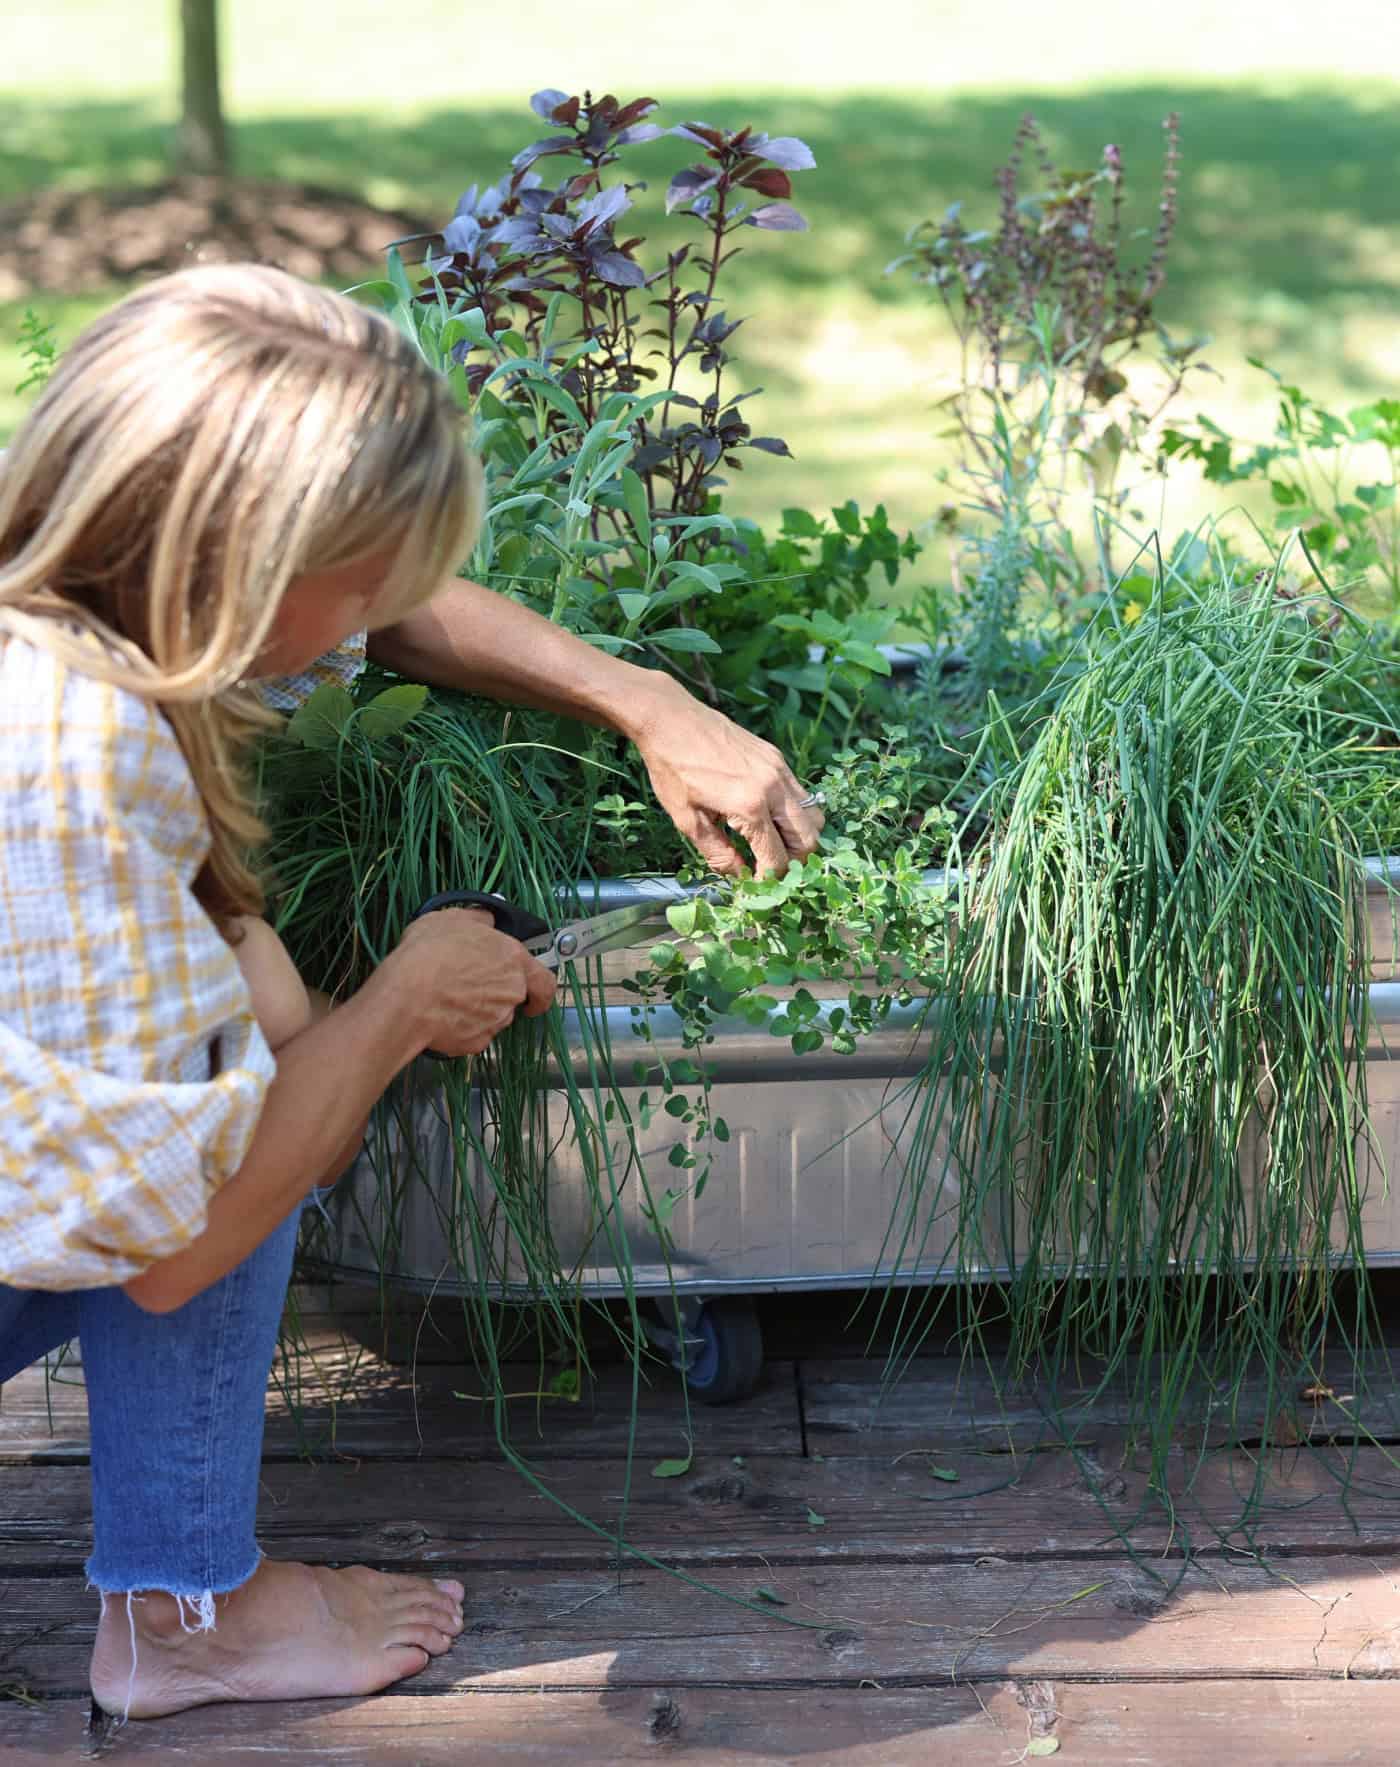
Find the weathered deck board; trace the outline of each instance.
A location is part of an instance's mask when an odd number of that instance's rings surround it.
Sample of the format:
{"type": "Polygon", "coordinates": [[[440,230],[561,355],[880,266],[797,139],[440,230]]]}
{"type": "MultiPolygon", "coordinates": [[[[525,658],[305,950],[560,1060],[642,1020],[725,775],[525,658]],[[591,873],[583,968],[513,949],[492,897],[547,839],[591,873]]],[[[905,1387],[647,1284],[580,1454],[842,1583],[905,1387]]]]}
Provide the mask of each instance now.
{"type": "MultiPolygon", "coordinates": [[[[1144,1565],[1125,1558],[1102,1565],[1057,1561],[1027,1565],[989,1558],[973,1565],[916,1566],[845,1563],[706,1568],[703,1591],[660,1571],[628,1571],[622,1579],[592,1571],[467,1572],[466,1631],[450,1653],[433,1661],[413,1685],[419,1691],[519,1688],[582,1691],[727,1685],[781,1687],[937,1686],[1013,1675],[1075,1681],[1380,1678],[1400,1676],[1400,1562],[1365,1557],[1290,1560],[1278,1569],[1241,1561],[1168,1566],[1181,1580],[1166,1593],[1144,1565]],[[770,1588],[787,1605],[769,1610],[754,1592],[770,1588]]],[[[75,1578],[29,1578],[0,1584],[0,1676],[42,1693],[76,1695],[83,1687],[98,1605],[75,1578]]]]}
{"type": "MultiPolygon", "coordinates": [[[[212,1707],[161,1723],[129,1726],[119,1736],[112,1758],[198,1762],[199,1767],[246,1767],[250,1754],[269,1755],[291,1767],[329,1762],[437,1767],[506,1759],[523,1767],[555,1767],[564,1760],[592,1763],[654,1763],[660,1755],[703,1767],[774,1767],[809,1759],[851,1767],[1013,1767],[1033,1735],[1055,1736],[1062,1744],[1062,1759],[1123,1767],[1226,1758],[1236,1767],[1271,1767],[1301,1756],[1321,1767],[1390,1763],[1400,1726],[1400,1684],[1225,1681],[1194,1684],[1188,1703],[1174,1686],[1123,1683],[1105,1687],[1030,1682],[916,1691],[866,1689],[769,1691],[728,1688],[594,1694],[478,1693],[246,1708],[212,1707]]],[[[11,1767],[36,1767],[57,1759],[81,1759],[86,1705],[73,1699],[32,1711],[0,1706],[0,1757],[11,1767]]]]}
{"type": "MultiPolygon", "coordinates": [[[[859,1358],[802,1360],[801,1385],[804,1426],[809,1449],[829,1455],[975,1446],[1028,1447],[1066,1439],[1090,1443],[1121,1431],[1129,1417],[1127,1385],[1119,1378],[1100,1389],[1084,1378],[1053,1398],[1045,1388],[1017,1388],[994,1378],[986,1368],[942,1358],[913,1362],[887,1391],[883,1388],[878,1366],[859,1358]]],[[[1313,1397],[1318,1383],[1304,1371],[1289,1385],[1271,1392],[1262,1378],[1247,1378],[1234,1396],[1199,1384],[1182,1401],[1179,1429],[1185,1438],[1213,1443],[1256,1441],[1267,1432],[1273,1440],[1338,1437],[1400,1442],[1400,1351],[1379,1347],[1361,1369],[1339,1358],[1327,1367],[1326,1384],[1334,1397],[1313,1397]]]]}
{"type": "MultiPolygon", "coordinates": [[[[1010,1389],[981,1368],[947,1356],[913,1362],[889,1392],[882,1388],[880,1363],[852,1358],[802,1362],[800,1397],[791,1364],[770,1364],[762,1390],[737,1407],[690,1407],[695,1441],[706,1450],[758,1456],[809,1451],[831,1456],[986,1448],[1023,1450],[1071,1439],[1087,1446],[1113,1440],[1129,1418],[1125,1389],[1119,1380],[1100,1392],[1087,1383],[1052,1400],[1043,1389],[1010,1389]]],[[[291,1377],[280,1367],[269,1397],[265,1455],[271,1461],[307,1456],[399,1460],[421,1452],[433,1457],[501,1459],[488,1405],[459,1395],[479,1391],[473,1370],[439,1363],[406,1369],[385,1363],[357,1344],[322,1336],[291,1377]]],[[[1327,1374],[1333,1397],[1314,1399],[1307,1374],[1280,1392],[1250,1379],[1233,1399],[1201,1387],[1182,1406],[1182,1435],[1219,1444],[1232,1441],[1351,1438],[1400,1443],[1400,1353],[1380,1349],[1361,1372],[1342,1362],[1327,1374]]],[[[510,1408],[512,1440],[531,1459],[623,1454],[633,1429],[631,1376],[618,1365],[599,1368],[576,1402],[540,1396],[541,1372],[531,1364],[516,1371],[519,1397],[510,1408]]],[[[80,1369],[68,1369],[50,1382],[35,1368],[7,1383],[0,1399],[0,1463],[81,1461],[87,1456],[87,1419],[80,1369]]],[[[671,1455],[684,1447],[686,1408],[678,1379],[660,1365],[638,1391],[636,1438],[648,1450],[671,1455]]]]}
{"type": "MultiPolygon", "coordinates": [[[[1258,1551],[1289,1554],[1400,1554],[1400,1468],[1385,1449],[1308,1449],[1273,1456],[1256,1495],[1254,1460],[1241,1452],[1221,1452],[1201,1464],[1178,1453],[1169,1468],[1170,1511],[1147,1489],[1148,1472],[1129,1466],[1121,1471],[1062,1451],[1012,1457],[957,1453],[928,1457],[811,1460],[701,1455],[683,1478],[656,1480],[646,1457],[634,1465],[630,1495],[623,1461],[552,1459],[540,1468],[549,1490],[605,1529],[617,1526],[628,1493],[625,1538],[639,1550],[679,1565],[864,1559],[926,1564],[968,1563],[989,1554],[1020,1561],[1115,1558],[1130,1549],[1150,1555],[1258,1551]]],[[[269,1464],[264,1468],[259,1533],[274,1557],[393,1566],[605,1568],[615,1556],[611,1541],[589,1533],[509,1466],[436,1459],[395,1466],[391,1484],[379,1464],[269,1464]]],[[[91,1547],[88,1469],[82,1466],[0,1466],[0,1576],[77,1571],[91,1547]]]]}
{"type": "MultiPolygon", "coordinates": [[[[303,1365],[293,1386],[277,1370],[269,1394],[264,1454],[270,1462],[308,1456],[403,1460],[422,1452],[434,1457],[500,1460],[489,1404],[456,1395],[479,1392],[473,1369],[436,1365],[410,1370],[381,1363],[359,1348],[326,1345],[303,1365]]],[[[510,1408],[512,1442],[531,1457],[625,1454],[632,1429],[632,1382],[626,1368],[604,1367],[576,1401],[539,1396],[540,1372],[533,1365],[518,1370],[518,1398],[510,1408]]],[[[0,1397],[0,1463],[84,1461],[89,1450],[86,1399],[79,1369],[46,1382],[43,1369],[35,1367],[7,1382],[0,1397]]],[[[760,1454],[800,1453],[801,1425],[792,1366],[779,1364],[768,1369],[764,1387],[741,1407],[712,1408],[691,1404],[693,1437],[712,1451],[760,1454]]],[[[668,1370],[660,1369],[638,1391],[636,1428],[639,1438],[662,1454],[685,1452],[686,1411],[680,1383],[668,1370]]]]}
{"type": "MultiPolygon", "coordinates": [[[[1069,1414],[1081,1451],[1064,1450],[1035,1393],[1004,1396],[948,1355],[921,1356],[880,1404],[881,1362],[843,1356],[839,1331],[814,1338],[797,1365],[773,1363],[764,1392],[736,1408],[694,1411],[696,1462],[682,1478],[653,1480],[651,1465],[686,1450],[679,1386],[663,1369],[640,1397],[627,1537],[710,1587],[630,1563],[618,1584],[609,1541],[587,1533],[503,1463],[486,1408],[452,1397],[471,1385],[462,1365],[394,1366],[319,1325],[297,1375],[306,1431],[299,1437],[283,1394],[271,1393],[260,1534],[274,1556],[456,1571],[468,1583],[467,1635],[404,1690],[372,1700],[210,1709],[115,1733],[111,1758],[153,1754],[219,1767],[256,1756],[294,1763],[628,1763],[668,1753],[706,1764],[836,1760],[854,1767],[1016,1763],[1033,1734],[1054,1734],[1066,1759],[1136,1764],[1219,1759],[1259,1767],[1302,1754],[1318,1762],[1390,1763],[1400,1720],[1400,1450],[1314,1446],[1272,1456],[1254,1524],[1237,1528],[1255,1470],[1248,1448],[1193,1454],[1189,1430],[1166,1468],[1168,1507],[1147,1492],[1147,1471],[1122,1459],[1122,1389],[1083,1399],[1069,1414]]],[[[85,1672],[98,1609],[80,1574],[90,1535],[82,1377],[54,1389],[56,1434],[49,1434],[39,1373],[7,1385],[0,1407],[0,1763],[84,1758],[85,1672]],[[4,1697],[8,1686],[46,1696],[36,1711],[4,1697]]],[[[529,1399],[515,1406],[514,1438],[560,1497],[610,1526],[624,1490],[631,1380],[607,1364],[580,1403],[550,1402],[540,1438],[529,1399]]],[[[1338,1368],[1334,1402],[1249,1390],[1231,1417],[1197,1403],[1194,1434],[1250,1442],[1283,1400],[1304,1435],[1348,1437],[1357,1420],[1386,1437],[1400,1418],[1400,1388],[1378,1364],[1359,1407],[1338,1368]]]]}

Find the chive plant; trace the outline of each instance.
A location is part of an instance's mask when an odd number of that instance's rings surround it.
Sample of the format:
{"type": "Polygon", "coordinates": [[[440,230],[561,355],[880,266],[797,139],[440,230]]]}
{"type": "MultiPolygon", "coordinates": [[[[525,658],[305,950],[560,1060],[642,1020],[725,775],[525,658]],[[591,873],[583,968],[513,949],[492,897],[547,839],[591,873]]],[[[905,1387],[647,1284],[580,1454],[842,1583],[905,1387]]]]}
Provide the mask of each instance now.
{"type": "MultiPolygon", "coordinates": [[[[553,792],[534,746],[502,740],[501,714],[459,697],[404,685],[355,702],[343,688],[323,688],[261,752],[262,795],[272,830],[266,860],[276,885],[279,928],[303,974],[335,996],[353,990],[392,949],[420,905],[434,894],[461,887],[495,891],[532,911],[557,919],[560,883],[581,877],[582,853],[566,836],[587,843],[587,814],[562,821],[547,812],[553,792]]],[[[455,1284],[469,1295],[474,1337],[492,1368],[518,1348],[522,1322],[538,1330],[541,1358],[587,1360],[574,1273],[561,1267],[548,1220],[544,1074],[552,1061],[569,1102],[572,1129],[587,1175],[595,1254],[630,1280],[629,1249],[619,1223],[618,1194],[624,1183],[648,1183],[636,1159],[629,1112],[614,1089],[602,1018],[583,1015],[591,1083],[578,1085],[557,1014],[515,1025],[476,1060],[418,1064],[396,1083],[375,1118],[368,1148],[381,1193],[367,1229],[377,1234],[380,1272],[395,1268],[404,1193],[412,1185],[436,1200],[455,1284]],[[450,1173],[428,1169],[416,1130],[428,1098],[450,1154],[450,1173]]],[[[572,965],[560,977],[577,1004],[597,1003],[592,976],[572,965]]],[[[620,1331],[638,1354],[644,1341],[634,1303],[620,1331]]]]}
{"type": "MultiPolygon", "coordinates": [[[[1049,691],[1020,751],[1005,757],[979,808],[989,833],[979,850],[962,854],[957,922],[930,1027],[929,1069],[910,1105],[903,1195],[888,1247],[896,1266],[917,1260],[930,1222],[951,1211],[961,1275],[1010,1274],[960,1289],[964,1327],[975,1341],[994,1318],[1009,1329],[1009,1373],[1080,1377],[1079,1354],[1097,1357],[1101,1381],[1126,1381],[1132,1425],[1151,1445],[1158,1474],[1189,1386],[1205,1376],[1229,1403],[1251,1365],[1281,1403],[1288,1379],[1332,1349],[1360,1355],[1370,1320],[1361,1215],[1368,1183],[1380,1181],[1367,1132],[1368,940],[1363,853],[1376,850],[1362,802],[1343,819],[1334,796],[1357,769],[1358,725],[1395,722],[1364,686],[1365,645],[1338,646],[1311,604],[1280,600],[1274,577],[1200,590],[1162,583],[1143,618],[1089,635],[1049,691]],[[1338,1283],[1343,1258],[1361,1274],[1338,1283]]],[[[919,1295],[886,1298],[900,1318],[898,1364],[928,1329],[919,1295]]]]}

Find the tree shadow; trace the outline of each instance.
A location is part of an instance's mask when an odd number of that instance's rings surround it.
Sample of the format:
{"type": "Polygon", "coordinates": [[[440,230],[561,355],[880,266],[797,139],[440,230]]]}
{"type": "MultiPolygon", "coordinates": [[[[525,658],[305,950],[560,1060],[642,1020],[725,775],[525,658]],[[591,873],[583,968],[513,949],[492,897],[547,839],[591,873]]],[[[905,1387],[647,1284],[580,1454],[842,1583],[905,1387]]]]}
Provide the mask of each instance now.
{"type": "MultiPolygon", "coordinates": [[[[1057,156],[1070,165],[1093,165],[1108,140],[1120,145],[1127,169],[1128,223],[1149,229],[1154,223],[1163,116],[1175,108],[1182,116],[1181,218],[1162,315],[1169,324],[1207,329],[1224,314],[1273,329],[1281,344],[1306,344],[1320,319],[1339,306],[1392,303],[1400,290],[1400,211],[1392,171],[1400,156],[1400,110],[1324,85],[1279,92],[1247,87],[1133,84],[1079,93],[805,96],[779,92],[723,96],[661,95],[664,123],[696,116],[730,126],[745,121],[810,141],[818,169],[798,177],[796,199],[812,223],[808,235],[752,243],[733,273],[736,292],[768,282],[808,296],[858,284],[875,300],[900,301],[927,297],[881,274],[909,226],[963,198],[971,220],[995,217],[994,169],[1004,159],[1019,116],[1033,110],[1057,156]]],[[[524,104],[435,110],[404,123],[373,109],[318,116],[273,115],[236,123],[235,139],[242,173],[352,189],[377,201],[444,216],[468,183],[500,177],[513,153],[543,130],[524,104]]],[[[135,102],[58,102],[10,98],[0,125],[0,191],[11,196],[44,184],[138,182],[163,174],[168,127],[154,104],[135,102]]],[[[681,142],[668,139],[632,150],[626,166],[655,188],[686,156],[681,142]]]]}

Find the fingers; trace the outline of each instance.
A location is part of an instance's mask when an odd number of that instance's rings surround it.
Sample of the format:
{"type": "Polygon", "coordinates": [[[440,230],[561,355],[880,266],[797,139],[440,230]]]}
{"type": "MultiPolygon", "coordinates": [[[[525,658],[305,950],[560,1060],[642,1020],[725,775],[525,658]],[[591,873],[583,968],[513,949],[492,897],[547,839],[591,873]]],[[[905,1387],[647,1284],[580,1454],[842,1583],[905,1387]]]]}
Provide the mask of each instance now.
{"type": "Polygon", "coordinates": [[[523,975],[526,991],[521,1009],[529,1017],[538,1016],[547,1011],[554,1001],[557,988],[557,976],[534,959],[526,956],[523,975]]]}
{"type": "Polygon", "coordinates": [[[741,875],[750,863],[723,834],[724,823],[742,837],[752,852],[754,870],[760,875],[782,875],[793,858],[805,858],[816,850],[825,821],[819,807],[802,803],[806,794],[775,746],[753,740],[748,769],[743,778],[725,782],[728,789],[708,804],[674,794],[680,803],[662,801],[680,830],[694,845],[707,865],[719,875],[741,875]]]}
{"type": "Polygon", "coordinates": [[[810,795],[798,782],[778,752],[774,749],[773,757],[777,763],[776,777],[770,781],[765,800],[768,812],[788,855],[793,858],[805,858],[816,850],[825,821],[819,806],[804,804],[803,799],[810,795]]]}
{"type": "Polygon", "coordinates": [[[786,871],[792,857],[783,836],[771,815],[766,815],[752,827],[739,829],[747,839],[754,855],[754,867],[758,876],[781,875],[786,871]]]}
{"type": "Polygon", "coordinates": [[[694,846],[709,869],[719,875],[737,877],[748,869],[747,862],[721,831],[718,821],[706,812],[692,809],[683,815],[673,818],[681,832],[694,846]]]}

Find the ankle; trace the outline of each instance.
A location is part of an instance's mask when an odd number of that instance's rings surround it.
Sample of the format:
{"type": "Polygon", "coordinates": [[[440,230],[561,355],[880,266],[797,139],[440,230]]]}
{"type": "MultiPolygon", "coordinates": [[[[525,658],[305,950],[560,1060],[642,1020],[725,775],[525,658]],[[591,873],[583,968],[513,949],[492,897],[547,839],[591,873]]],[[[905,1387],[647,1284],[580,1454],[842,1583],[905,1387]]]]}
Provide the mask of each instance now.
{"type": "Polygon", "coordinates": [[[157,1589],[107,1594],[104,1599],[104,1618],[123,1631],[134,1631],[137,1638],[157,1645],[177,1643],[191,1634],[210,1630],[214,1621],[214,1598],[210,1595],[182,1598],[157,1589]]]}

